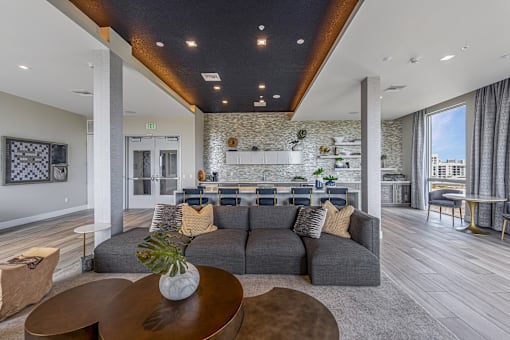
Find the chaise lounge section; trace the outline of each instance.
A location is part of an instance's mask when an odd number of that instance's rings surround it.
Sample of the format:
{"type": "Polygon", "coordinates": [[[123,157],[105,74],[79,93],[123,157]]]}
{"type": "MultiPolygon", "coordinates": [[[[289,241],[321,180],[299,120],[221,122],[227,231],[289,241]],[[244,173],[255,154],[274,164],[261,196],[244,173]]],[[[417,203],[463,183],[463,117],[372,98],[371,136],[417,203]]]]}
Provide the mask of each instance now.
{"type": "MultiPolygon", "coordinates": [[[[218,227],[216,231],[196,236],[191,245],[183,249],[188,261],[194,264],[218,267],[234,274],[280,274],[309,275],[313,284],[322,285],[375,286],[380,285],[379,234],[379,219],[357,210],[352,214],[349,229],[351,239],[323,233],[319,239],[298,236],[292,229],[300,207],[288,206],[271,207],[267,206],[214,206],[214,224],[218,227]]],[[[122,234],[115,236],[99,245],[95,250],[95,271],[100,272],[150,272],[138,262],[135,255],[136,247],[150,232],[145,228],[136,228],[122,234]]]]}

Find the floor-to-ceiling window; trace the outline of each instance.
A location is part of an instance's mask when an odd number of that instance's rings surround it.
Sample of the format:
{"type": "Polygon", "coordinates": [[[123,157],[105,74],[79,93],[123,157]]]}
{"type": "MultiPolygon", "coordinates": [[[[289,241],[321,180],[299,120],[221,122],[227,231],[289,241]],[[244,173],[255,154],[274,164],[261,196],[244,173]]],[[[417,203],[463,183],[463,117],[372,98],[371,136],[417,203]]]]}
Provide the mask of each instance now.
{"type": "Polygon", "coordinates": [[[427,116],[428,124],[428,149],[427,147],[428,172],[427,177],[429,185],[428,190],[431,191],[444,188],[460,189],[465,192],[466,168],[466,105],[460,105],[432,113],[427,116]]]}

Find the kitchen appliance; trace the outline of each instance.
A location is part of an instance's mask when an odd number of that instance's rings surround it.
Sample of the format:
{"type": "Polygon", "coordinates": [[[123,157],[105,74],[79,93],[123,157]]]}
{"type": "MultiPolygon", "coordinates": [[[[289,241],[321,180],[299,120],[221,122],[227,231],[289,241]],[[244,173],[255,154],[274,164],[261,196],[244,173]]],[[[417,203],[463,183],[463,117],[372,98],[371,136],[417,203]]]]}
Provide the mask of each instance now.
{"type": "Polygon", "coordinates": [[[404,174],[390,173],[388,174],[383,174],[383,181],[405,181],[406,179],[405,175],[404,174]]]}

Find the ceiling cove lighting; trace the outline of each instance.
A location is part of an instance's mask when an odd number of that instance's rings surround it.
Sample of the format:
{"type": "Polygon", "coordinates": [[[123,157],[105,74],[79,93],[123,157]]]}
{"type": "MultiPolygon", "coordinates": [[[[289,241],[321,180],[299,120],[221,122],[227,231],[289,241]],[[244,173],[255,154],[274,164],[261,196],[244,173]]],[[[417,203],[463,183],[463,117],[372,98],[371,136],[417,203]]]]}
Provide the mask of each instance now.
{"type": "Polygon", "coordinates": [[[158,47],[164,47],[165,45],[163,42],[159,41],[157,41],[156,44],[158,47]]]}
{"type": "Polygon", "coordinates": [[[257,46],[266,46],[267,44],[267,39],[263,38],[259,38],[258,40],[257,38],[257,46]]]}
{"type": "Polygon", "coordinates": [[[217,91],[221,90],[221,86],[219,85],[214,85],[213,88],[216,92],[217,91]]]}
{"type": "Polygon", "coordinates": [[[29,66],[23,65],[18,65],[18,68],[24,70],[30,70],[31,68],[29,66]]]}
{"type": "Polygon", "coordinates": [[[187,46],[191,48],[196,48],[198,46],[196,42],[197,41],[191,40],[187,40],[186,43],[187,46]]]}
{"type": "Polygon", "coordinates": [[[442,61],[447,61],[452,59],[456,56],[454,55],[447,55],[443,57],[439,60],[442,61]]]}
{"type": "Polygon", "coordinates": [[[265,89],[266,87],[266,85],[264,84],[259,84],[258,87],[260,89],[265,89]]]}

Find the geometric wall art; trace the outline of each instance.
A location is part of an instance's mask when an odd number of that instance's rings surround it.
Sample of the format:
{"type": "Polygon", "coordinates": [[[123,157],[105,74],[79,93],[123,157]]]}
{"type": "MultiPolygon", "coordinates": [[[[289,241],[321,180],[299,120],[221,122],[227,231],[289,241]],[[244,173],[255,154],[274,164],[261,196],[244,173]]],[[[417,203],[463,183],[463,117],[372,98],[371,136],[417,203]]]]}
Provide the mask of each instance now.
{"type": "Polygon", "coordinates": [[[67,181],[67,144],[57,144],[49,142],[23,139],[10,137],[3,137],[3,144],[5,152],[4,165],[4,185],[17,184],[41,183],[55,181],[67,181]],[[58,157],[52,156],[52,150],[58,150],[58,157]],[[58,169],[53,169],[52,163],[59,163],[58,169]],[[55,145],[60,146],[55,149],[55,145]]]}

